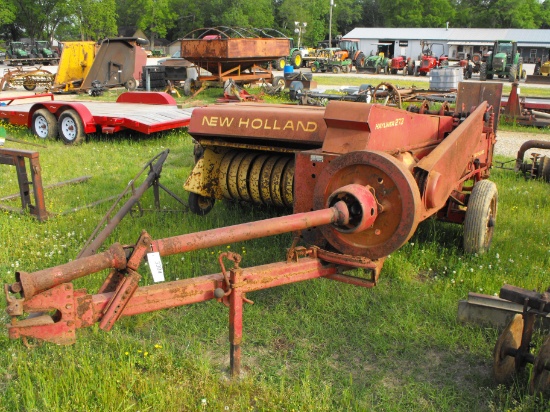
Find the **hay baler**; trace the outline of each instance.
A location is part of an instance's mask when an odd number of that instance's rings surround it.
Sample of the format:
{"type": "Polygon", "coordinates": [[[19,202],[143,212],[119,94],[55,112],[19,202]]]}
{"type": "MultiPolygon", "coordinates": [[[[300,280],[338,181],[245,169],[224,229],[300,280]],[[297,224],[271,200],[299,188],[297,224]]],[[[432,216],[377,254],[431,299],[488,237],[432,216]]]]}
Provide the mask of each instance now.
{"type": "Polygon", "coordinates": [[[8,330],[10,338],[33,338],[60,344],[75,342],[76,329],[99,323],[100,328],[110,330],[119,318],[213,299],[228,305],[231,372],[238,375],[240,367],[244,303],[252,303],[245,295],[254,291],[321,277],[364,287],[375,287],[385,257],[403,245],[414,232],[419,222],[433,215],[445,220],[464,224],[466,250],[480,253],[489,246],[497,213],[497,194],[495,185],[487,179],[491,163],[498,109],[502,84],[461,83],[455,112],[445,106],[433,113],[425,105],[407,110],[378,105],[331,102],[326,109],[240,104],[200,108],[194,111],[190,131],[204,149],[186,185],[198,202],[191,207],[204,214],[213,197],[267,204],[293,209],[295,213],[270,219],[155,240],[144,231],[134,246],[125,246],[115,243],[108,250],[58,266],[33,272],[17,271],[15,282],[5,286],[8,313],[12,320],[8,330]],[[220,273],[139,287],[139,266],[147,255],[152,272],[162,267],[161,257],[289,232],[297,234],[283,261],[243,269],[241,255],[229,252],[219,254],[220,273]],[[110,268],[110,274],[96,294],[73,288],[72,280],[110,268]],[[364,269],[370,276],[357,276],[346,269],[364,269]],[[226,269],[224,260],[233,261],[233,268],[226,269]]]}

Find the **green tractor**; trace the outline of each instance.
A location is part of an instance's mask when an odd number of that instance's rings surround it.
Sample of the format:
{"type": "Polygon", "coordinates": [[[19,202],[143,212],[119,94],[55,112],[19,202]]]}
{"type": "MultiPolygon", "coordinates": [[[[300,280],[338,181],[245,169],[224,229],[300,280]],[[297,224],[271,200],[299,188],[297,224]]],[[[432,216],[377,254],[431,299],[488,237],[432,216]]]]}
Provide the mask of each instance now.
{"type": "Polygon", "coordinates": [[[517,41],[497,40],[494,44],[492,52],[489,54],[481,64],[480,71],[480,80],[484,81],[488,79],[493,79],[496,75],[500,78],[507,78],[511,82],[525,78],[526,73],[523,67],[523,61],[517,49],[517,41]]]}
{"type": "Polygon", "coordinates": [[[6,59],[27,59],[30,57],[29,54],[25,49],[25,44],[21,42],[10,42],[6,50],[6,59]]]}
{"type": "Polygon", "coordinates": [[[36,57],[48,59],[49,58],[54,58],[54,59],[59,57],[57,53],[51,50],[47,41],[35,41],[32,46],[31,51],[30,53],[36,57]]]}
{"type": "Polygon", "coordinates": [[[294,70],[303,67],[304,63],[303,57],[304,57],[305,50],[300,49],[302,48],[295,47],[293,38],[289,38],[290,45],[289,56],[279,58],[275,63],[276,70],[284,70],[285,65],[289,64],[293,66],[294,70]]]}
{"type": "Polygon", "coordinates": [[[371,73],[379,74],[383,71],[385,74],[389,74],[389,70],[390,60],[383,52],[378,53],[380,54],[370,56],[363,61],[363,65],[360,67],[355,66],[359,71],[371,73]]]}

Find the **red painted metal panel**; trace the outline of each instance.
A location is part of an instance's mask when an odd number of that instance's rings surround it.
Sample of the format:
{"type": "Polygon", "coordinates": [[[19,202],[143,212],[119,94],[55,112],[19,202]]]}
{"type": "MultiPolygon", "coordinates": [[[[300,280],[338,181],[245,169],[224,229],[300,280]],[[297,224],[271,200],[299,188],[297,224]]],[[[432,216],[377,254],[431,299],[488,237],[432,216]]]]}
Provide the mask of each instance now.
{"type": "Polygon", "coordinates": [[[195,109],[189,126],[189,133],[193,136],[223,136],[237,139],[244,138],[260,138],[266,141],[280,141],[294,146],[301,145],[320,147],[326,134],[326,125],[323,118],[324,108],[301,106],[267,105],[262,104],[230,104],[222,106],[210,106],[195,109]]]}

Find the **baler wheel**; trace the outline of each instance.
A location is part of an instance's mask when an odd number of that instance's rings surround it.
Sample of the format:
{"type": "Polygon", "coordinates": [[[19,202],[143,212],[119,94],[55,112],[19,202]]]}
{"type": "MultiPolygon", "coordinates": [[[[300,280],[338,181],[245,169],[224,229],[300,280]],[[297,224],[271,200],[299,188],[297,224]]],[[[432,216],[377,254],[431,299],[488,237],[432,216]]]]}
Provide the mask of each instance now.
{"type": "Polygon", "coordinates": [[[520,347],[524,321],[521,314],[516,314],[509,323],[496,342],[493,354],[494,361],[493,364],[493,377],[497,383],[508,383],[515,373],[516,369],[515,364],[515,357],[511,356],[506,353],[510,350],[514,350],[520,347]]]}
{"type": "Polygon", "coordinates": [[[464,252],[471,254],[477,253],[481,254],[485,252],[489,249],[491,243],[497,216],[498,202],[498,193],[496,185],[492,182],[488,180],[483,180],[476,183],[471,193],[468,201],[464,224],[464,252]]]}
{"type": "Polygon", "coordinates": [[[542,345],[537,356],[536,355],[532,370],[532,374],[530,384],[530,393],[534,395],[540,393],[546,394],[546,395],[550,394],[550,371],[546,368],[550,368],[550,336],[547,336],[542,345]]]}
{"type": "Polygon", "coordinates": [[[315,210],[328,207],[329,196],[339,189],[349,184],[358,184],[364,186],[370,186],[378,204],[377,218],[369,229],[352,233],[348,233],[330,224],[319,228],[326,239],[341,253],[376,259],[384,257],[401,247],[413,234],[419,222],[419,212],[421,205],[421,199],[416,181],[404,163],[383,152],[373,151],[357,151],[345,154],[333,160],[322,172],[319,176],[314,190],[313,205],[315,210]]]}
{"type": "Polygon", "coordinates": [[[203,216],[209,213],[212,209],[215,202],[215,198],[207,197],[191,192],[189,194],[188,203],[190,210],[194,213],[198,215],[203,216]]]}

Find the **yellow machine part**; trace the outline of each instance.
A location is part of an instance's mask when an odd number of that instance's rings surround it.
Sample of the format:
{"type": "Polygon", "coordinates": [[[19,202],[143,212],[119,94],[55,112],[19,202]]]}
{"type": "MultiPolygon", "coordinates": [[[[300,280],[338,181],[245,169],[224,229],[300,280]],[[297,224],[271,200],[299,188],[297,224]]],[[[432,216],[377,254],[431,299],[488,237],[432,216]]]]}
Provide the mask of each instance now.
{"type": "Polygon", "coordinates": [[[546,61],[548,62],[543,63],[540,70],[540,74],[544,76],[548,76],[550,73],[550,61],[546,61]]]}
{"type": "Polygon", "coordinates": [[[58,69],[54,83],[53,88],[63,88],[70,89],[73,82],[77,81],[81,81],[85,78],[89,71],[95,58],[97,47],[96,42],[90,41],[84,41],[80,42],[64,42],[62,55],[59,64],[58,69]]]}
{"type": "Polygon", "coordinates": [[[291,154],[269,153],[213,146],[205,148],[203,157],[196,164],[191,174],[184,185],[185,190],[207,197],[222,199],[250,201],[254,203],[282,207],[293,207],[294,158],[291,154]]]}

